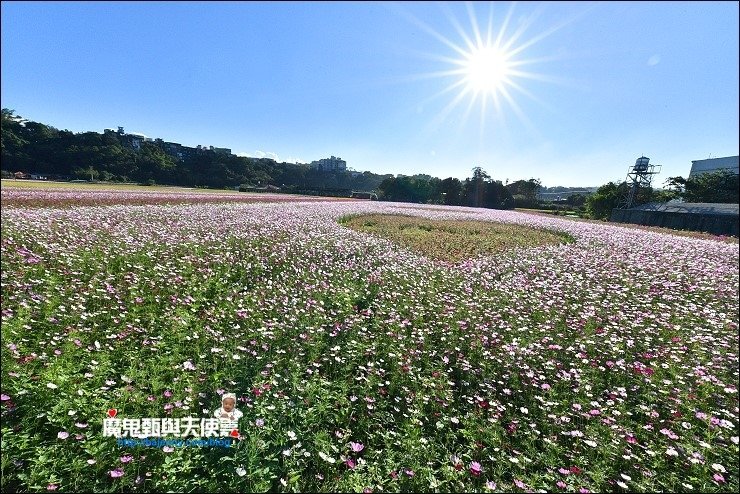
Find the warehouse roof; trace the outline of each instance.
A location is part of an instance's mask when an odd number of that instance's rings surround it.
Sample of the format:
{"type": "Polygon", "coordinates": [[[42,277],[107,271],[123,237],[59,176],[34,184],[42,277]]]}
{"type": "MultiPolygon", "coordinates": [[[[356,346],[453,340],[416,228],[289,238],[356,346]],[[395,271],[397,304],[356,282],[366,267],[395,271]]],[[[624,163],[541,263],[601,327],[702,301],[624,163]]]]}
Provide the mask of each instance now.
{"type": "Polygon", "coordinates": [[[676,213],[687,213],[711,215],[740,215],[740,204],[712,203],[693,203],[669,202],[667,203],[650,203],[631,208],[633,210],[658,211],[676,213]]]}

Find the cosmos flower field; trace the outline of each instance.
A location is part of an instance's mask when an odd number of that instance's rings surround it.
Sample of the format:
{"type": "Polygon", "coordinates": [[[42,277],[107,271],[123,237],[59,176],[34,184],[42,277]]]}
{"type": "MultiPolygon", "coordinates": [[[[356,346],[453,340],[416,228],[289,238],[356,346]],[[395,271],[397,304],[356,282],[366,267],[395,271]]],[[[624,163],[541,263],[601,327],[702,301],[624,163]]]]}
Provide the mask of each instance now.
{"type": "Polygon", "coordinates": [[[59,204],[28,192],[2,188],[2,491],[394,492],[421,491],[510,492],[689,491],[733,492],[738,490],[738,244],[505,211],[357,201],[295,202],[143,201],[127,191],[100,206],[83,191],[59,204]],[[365,214],[416,216],[424,220],[497,222],[529,229],[533,240],[545,231],[569,238],[567,242],[508,248],[493,255],[445,261],[388,239],[346,227],[346,219],[365,214]],[[210,417],[225,392],[235,392],[242,417],[232,448],[124,447],[101,432],[109,408],[126,417],[210,417]]]}

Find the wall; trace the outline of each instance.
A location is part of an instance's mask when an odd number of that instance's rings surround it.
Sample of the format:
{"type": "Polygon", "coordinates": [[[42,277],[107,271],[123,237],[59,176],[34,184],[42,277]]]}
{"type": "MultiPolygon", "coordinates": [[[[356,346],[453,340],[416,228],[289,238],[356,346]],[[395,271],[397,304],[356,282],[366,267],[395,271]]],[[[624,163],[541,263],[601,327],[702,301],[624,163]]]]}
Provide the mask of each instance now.
{"type": "Polygon", "coordinates": [[[638,210],[620,210],[616,209],[612,211],[610,220],[614,222],[656,226],[680,230],[686,230],[706,232],[718,235],[726,235],[739,236],[739,215],[718,215],[638,210]]]}

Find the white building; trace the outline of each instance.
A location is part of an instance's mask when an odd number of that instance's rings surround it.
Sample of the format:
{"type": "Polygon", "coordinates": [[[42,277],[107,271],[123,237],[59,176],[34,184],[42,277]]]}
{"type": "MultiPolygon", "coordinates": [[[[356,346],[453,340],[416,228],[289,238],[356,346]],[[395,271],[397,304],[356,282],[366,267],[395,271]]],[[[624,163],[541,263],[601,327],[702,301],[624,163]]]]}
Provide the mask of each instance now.
{"type": "Polygon", "coordinates": [[[330,158],[326,158],[311,162],[311,168],[321,171],[334,172],[339,171],[343,172],[346,171],[346,161],[345,161],[338,157],[331,156],[330,158]]]}
{"type": "Polygon", "coordinates": [[[726,170],[734,172],[736,174],[740,174],[739,160],[739,156],[729,156],[731,157],[726,157],[692,161],[692,166],[688,178],[690,178],[707,173],[716,172],[722,170],[726,170]]]}

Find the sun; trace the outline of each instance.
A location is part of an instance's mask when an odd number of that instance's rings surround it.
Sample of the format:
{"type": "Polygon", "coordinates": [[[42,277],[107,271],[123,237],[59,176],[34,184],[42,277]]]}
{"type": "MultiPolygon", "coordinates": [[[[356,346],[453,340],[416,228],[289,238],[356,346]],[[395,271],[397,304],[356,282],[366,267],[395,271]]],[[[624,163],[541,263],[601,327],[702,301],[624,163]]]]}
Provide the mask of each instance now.
{"type": "Polygon", "coordinates": [[[464,79],[469,90],[475,93],[488,93],[492,95],[502,90],[506,84],[511,82],[510,78],[513,74],[512,66],[509,60],[509,54],[495,46],[481,46],[472,51],[465,56],[462,62],[464,70],[464,79]]]}
{"type": "Polygon", "coordinates": [[[416,26],[445,45],[452,53],[446,54],[425,52],[420,54],[424,58],[445,63],[448,68],[411,76],[409,80],[421,78],[451,78],[450,84],[420,102],[419,107],[423,107],[445,94],[454,93],[453,98],[429,121],[428,126],[431,131],[442,128],[447,120],[458,121],[461,129],[475,108],[480,114],[480,131],[482,136],[487,117],[495,117],[501,124],[505,124],[504,116],[508,109],[530,130],[536,130],[525,110],[516,100],[525,97],[547,108],[551,107],[525,87],[528,80],[568,85],[568,80],[533,71],[530,66],[544,62],[558,61],[562,55],[558,54],[534,58],[523,55],[526,50],[587,13],[591,6],[540,32],[525,36],[527,30],[547,7],[539,6],[530,14],[512,22],[514,3],[510,6],[502,22],[494,26],[493,11],[494,3],[490,2],[487,20],[476,11],[478,5],[466,1],[465,5],[471,27],[467,31],[448,9],[445,13],[460,37],[460,42],[453,41],[404,10],[398,11],[416,26]],[[464,100],[468,101],[461,118],[449,117],[464,100]],[[479,18],[488,25],[480,26],[479,18]]]}

